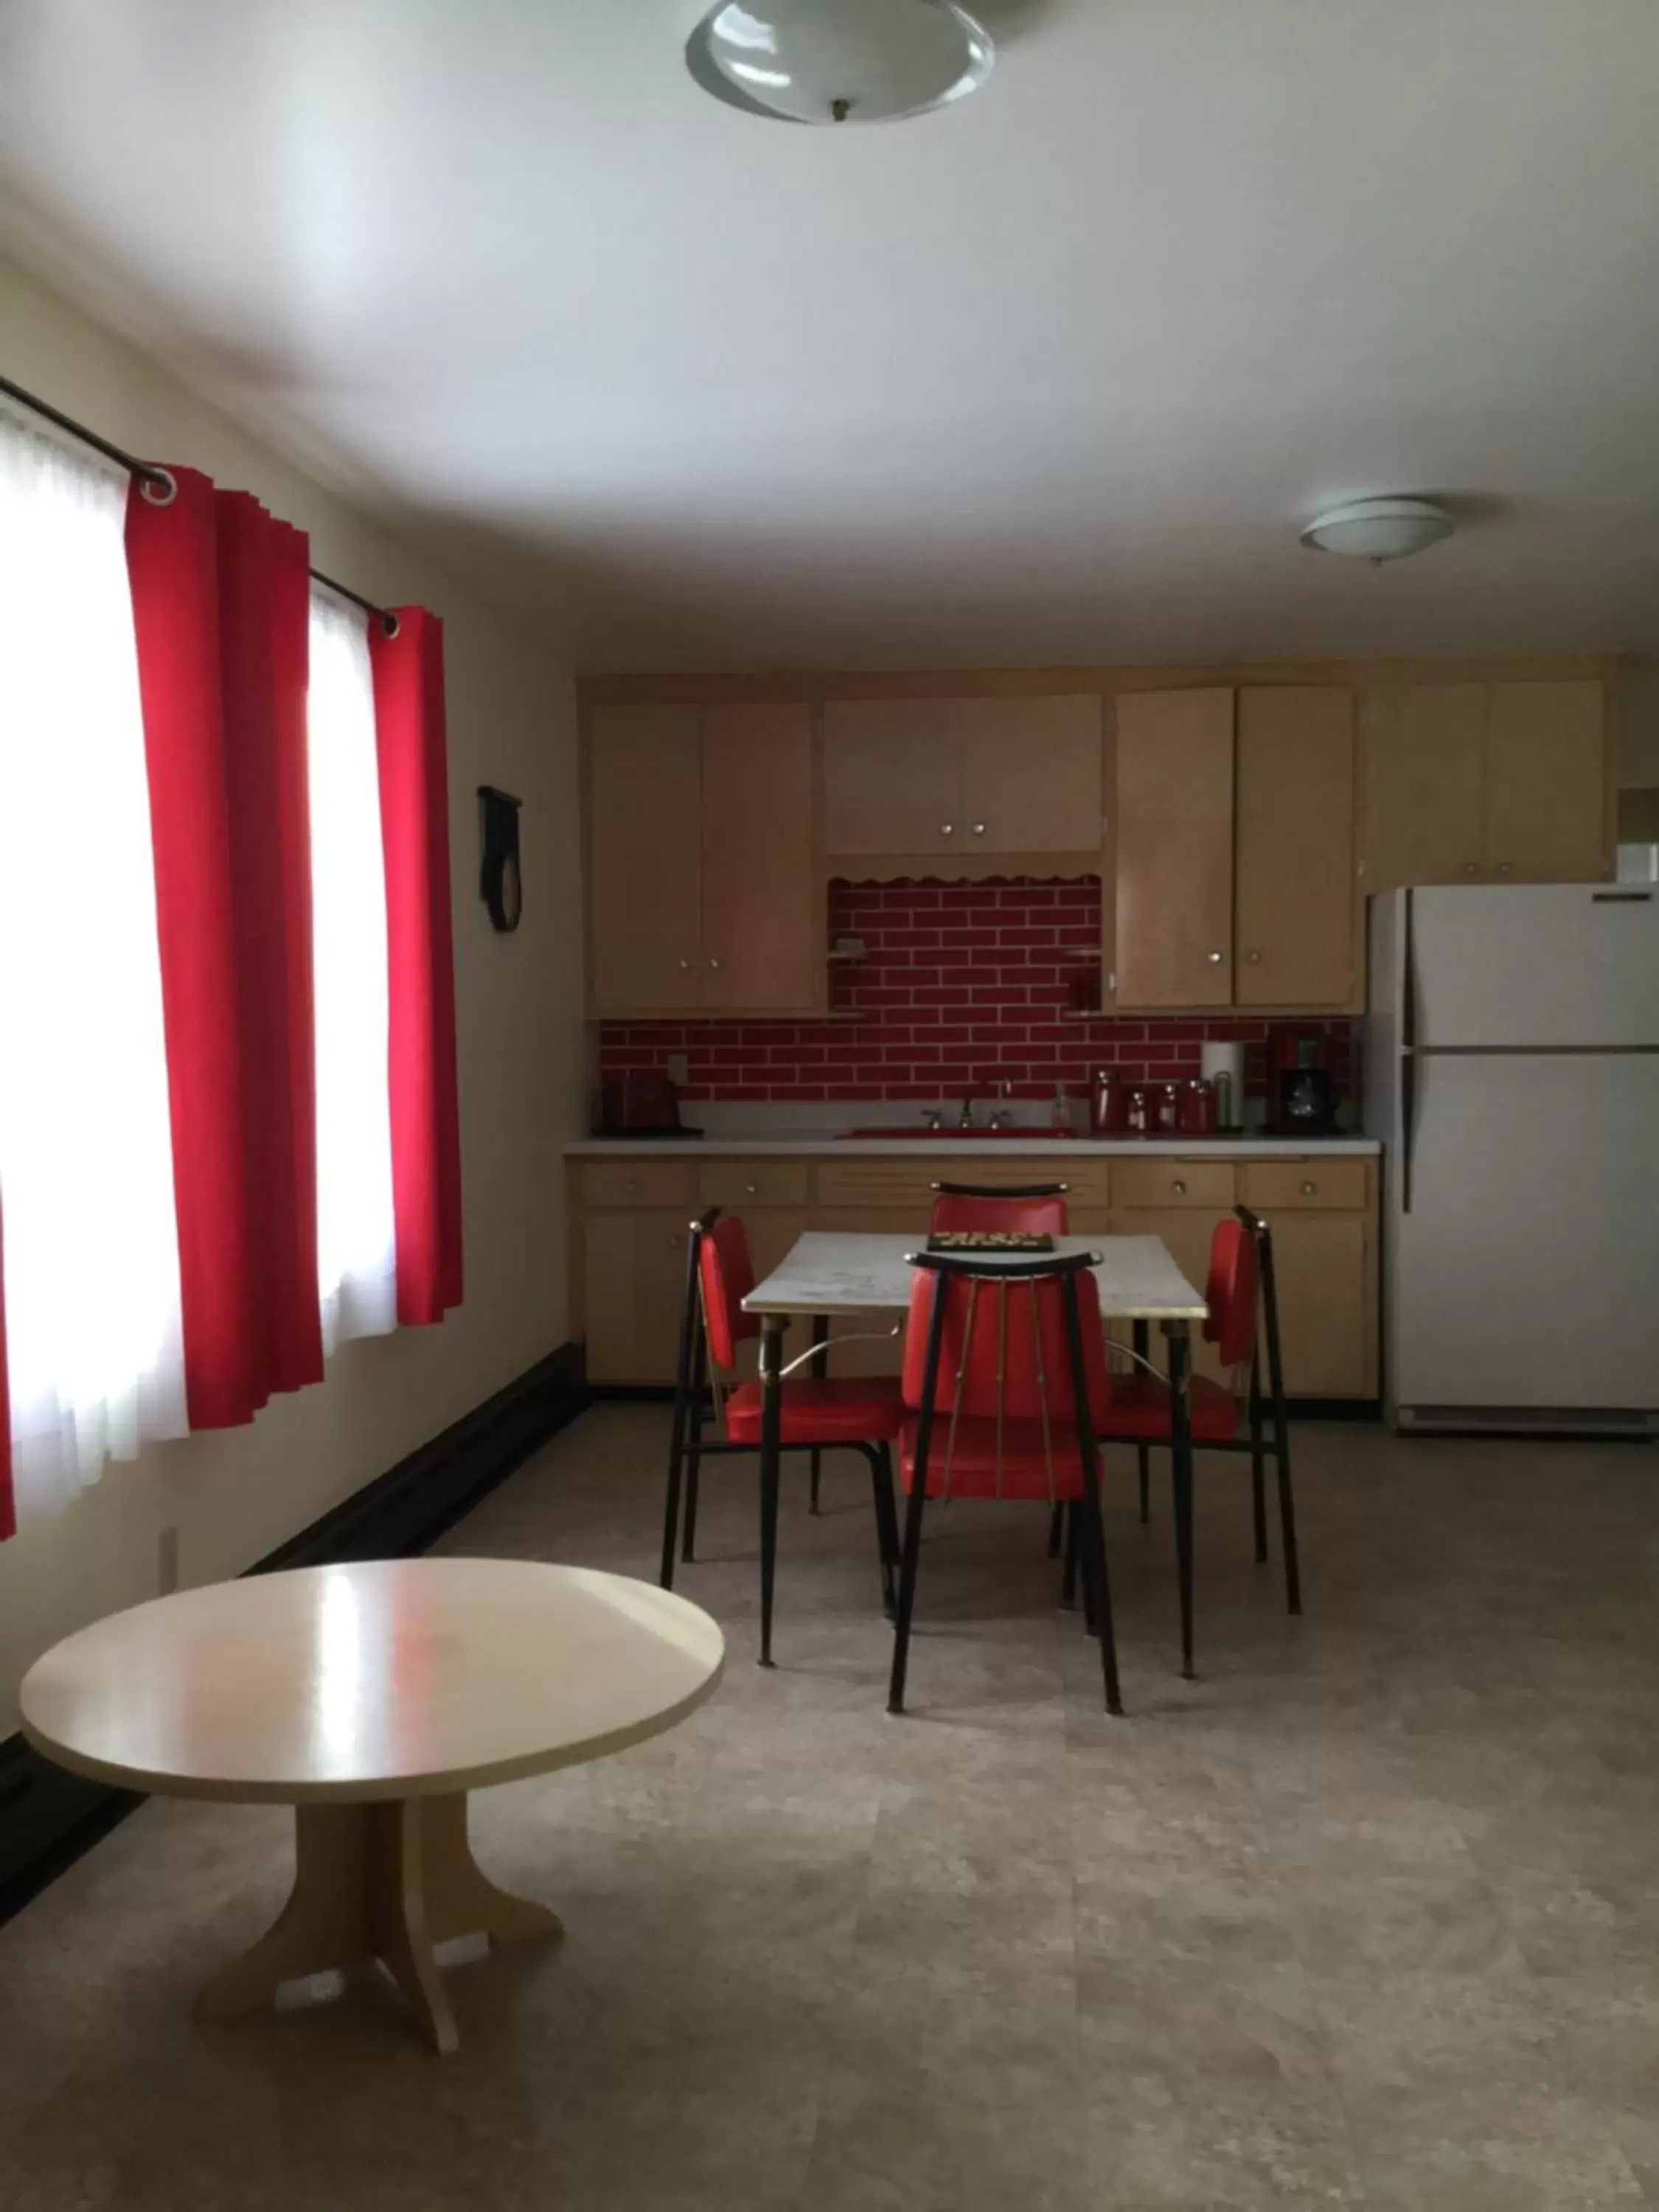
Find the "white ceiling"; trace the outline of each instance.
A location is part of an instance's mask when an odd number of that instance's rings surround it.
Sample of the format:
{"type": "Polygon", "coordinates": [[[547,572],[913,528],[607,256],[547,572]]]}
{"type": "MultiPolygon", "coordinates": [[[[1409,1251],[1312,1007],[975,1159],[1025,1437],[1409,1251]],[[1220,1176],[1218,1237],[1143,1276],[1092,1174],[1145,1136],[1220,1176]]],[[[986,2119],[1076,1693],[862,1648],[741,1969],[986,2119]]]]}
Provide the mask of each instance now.
{"type": "Polygon", "coordinates": [[[523,576],[567,611],[583,667],[955,665],[1394,652],[1659,650],[1659,0],[996,0],[981,11],[1002,43],[989,86],[955,108],[902,125],[809,130],[745,118],[698,93],[681,62],[696,0],[0,0],[0,164],[15,198],[158,313],[194,374],[245,412],[277,410],[368,474],[387,498],[524,554],[523,576]],[[1381,571],[1300,550],[1297,530],[1322,502],[1389,489],[1442,495],[1468,526],[1444,548],[1381,571]]]}

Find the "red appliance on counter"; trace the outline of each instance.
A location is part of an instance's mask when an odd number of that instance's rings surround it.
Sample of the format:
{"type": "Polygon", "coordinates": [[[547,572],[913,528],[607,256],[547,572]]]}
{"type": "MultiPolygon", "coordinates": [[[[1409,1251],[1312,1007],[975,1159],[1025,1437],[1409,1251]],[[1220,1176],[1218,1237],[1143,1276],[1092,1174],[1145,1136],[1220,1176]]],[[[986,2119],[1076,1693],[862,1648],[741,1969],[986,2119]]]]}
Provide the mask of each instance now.
{"type": "Polygon", "coordinates": [[[1327,1136],[1334,1133],[1337,1103],[1336,1082],[1329,1064],[1329,1043],[1324,1035],[1298,1030],[1289,1025],[1274,1025],[1267,1038],[1267,1076],[1269,1127],[1273,1134],[1285,1136],[1327,1136]]]}
{"type": "Polygon", "coordinates": [[[630,1070],[621,1077],[604,1083],[601,1088],[601,1127],[592,1133],[604,1137],[694,1138],[702,1133],[681,1127],[677,1089],[665,1073],[659,1070],[630,1070]]]}

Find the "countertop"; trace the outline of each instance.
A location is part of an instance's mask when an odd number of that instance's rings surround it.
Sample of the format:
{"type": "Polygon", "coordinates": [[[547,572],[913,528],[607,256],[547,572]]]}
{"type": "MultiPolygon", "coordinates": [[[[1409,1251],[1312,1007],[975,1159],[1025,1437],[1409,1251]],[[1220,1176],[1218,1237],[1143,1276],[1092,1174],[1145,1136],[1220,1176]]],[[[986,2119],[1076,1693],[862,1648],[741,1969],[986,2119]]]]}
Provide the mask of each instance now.
{"type": "Polygon", "coordinates": [[[1379,1140],[1353,1134],[1320,1139],[1281,1139],[1257,1133],[1240,1136],[1094,1139],[1051,1134],[1038,1128],[1017,1139],[977,1133],[940,1133],[916,1138],[849,1138],[828,1128],[821,1133],[799,1132],[786,1139],[730,1133],[679,1139],[588,1139],[566,1147],[569,1156],[601,1158],[811,1157],[960,1158],[969,1153],[1009,1158],[1133,1158],[1146,1155],[1212,1159],[1377,1156],[1381,1150],[1379,1140]]]}

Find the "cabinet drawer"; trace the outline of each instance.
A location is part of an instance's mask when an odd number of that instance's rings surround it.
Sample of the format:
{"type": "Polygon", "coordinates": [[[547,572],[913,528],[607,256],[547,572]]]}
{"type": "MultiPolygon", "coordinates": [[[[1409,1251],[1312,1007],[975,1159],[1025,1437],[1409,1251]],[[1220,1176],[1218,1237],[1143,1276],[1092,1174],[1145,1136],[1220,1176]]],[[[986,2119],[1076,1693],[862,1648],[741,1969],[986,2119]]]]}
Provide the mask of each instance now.
{"type": "Polygon", "coordinates": [[[589,1161],[583,1165],[580,1190],[585,1202],[591,1206],[670,1206],[689,1207],[692,1202],[692,1171],[689,1163],[642,1158],[637,1161],[589,1161]]]}
{"type": "Polygon", "coordinates": [[[1367,1163],[1358,1158],[1311,1158],[1299,1160],[1260,1161],[1240,1164],[1241,1195],[1243,1202],[1255,1210],[1311,1209],[1363,1210],[1367,1203],[1367,1163]]]}
{"type": "Polygon", "coordinates": [[[1064,1184],[1073,1205],[1104,1206],[1109,1200],[1110,1168],[1106,1160],[965,1156],[908,1160],[868,1159],[820,1162],[817,1171],[817,1202],[827,1207],[911,1206],[918,1224],[924,1224],[932,1207],[935,1184],[944,1182],[990,1188],[1064,1184]]]}
{"type": "Polygon", "coordinates": [[[1191,1207],[1225,1212],[1234,1204],[1235,1170],[1231,1163],[1162,1157],[1116,1162],[1115,1169],[1115,1200],[1118,1207],[1191,1207]]]}
{"type": "Polygon", "coordinates": [[[718,1206],[739,1213],[757,1206],[805,1206],[808,1190],[808,1163],[803,1159],[753,1160],[709,1160],[700,1164],[698,1184],[700,1203],[704,1207],[718,1206]]]}

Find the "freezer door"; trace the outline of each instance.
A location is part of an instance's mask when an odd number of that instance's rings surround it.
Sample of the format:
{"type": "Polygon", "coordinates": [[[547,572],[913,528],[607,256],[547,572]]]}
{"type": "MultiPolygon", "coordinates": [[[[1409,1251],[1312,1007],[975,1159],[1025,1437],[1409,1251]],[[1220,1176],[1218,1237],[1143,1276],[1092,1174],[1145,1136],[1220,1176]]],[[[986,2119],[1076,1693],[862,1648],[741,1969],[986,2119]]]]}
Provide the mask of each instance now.
{"type": "Polygon", "coordinates": [[[1654,1231],[1659,1213],[1659,1054],[1419,1056],[1413,1126],[1400,1145],[1410,1146],[1411,1206],[1393,1218],[1385,1338],[1389,1402],[1395,1409],[1468,1407],[1650,1409],[1659,1407],[1659,1270],[1654,1231]]]}
{"type": "Polygon", "coordinates": [[[1553,1048],[1659,1046],[1659,896],[1638,886],[1596,885],[1419,887],[1409,894],[1409,938],[1401,961],[1413,999],[1410,1027],[1417,1048],[1553,1048]]]}

